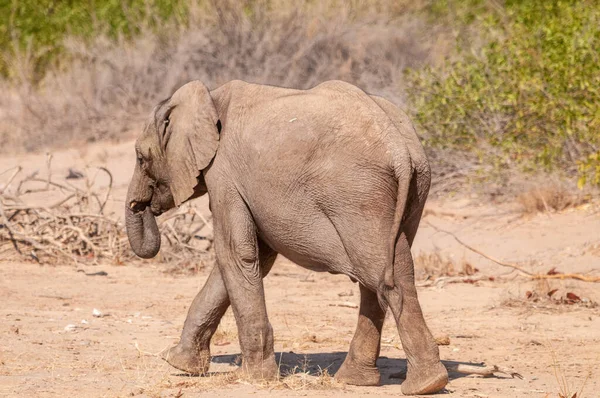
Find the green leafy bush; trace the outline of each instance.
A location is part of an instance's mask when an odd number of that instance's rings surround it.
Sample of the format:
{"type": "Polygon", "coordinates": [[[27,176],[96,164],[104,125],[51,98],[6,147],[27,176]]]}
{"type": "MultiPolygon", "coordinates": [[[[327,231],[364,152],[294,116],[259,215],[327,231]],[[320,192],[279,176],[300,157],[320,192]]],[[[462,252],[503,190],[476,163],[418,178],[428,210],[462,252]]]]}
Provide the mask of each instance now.
{"type": "Polygon", "coordinates": [[[113,0],[2,0],[0,6],[0,76],[10,77],[17,72],[10,61],[17,56],[30,58],[32,76],[25,76],[35,81],[39,80],[45,73],[49,63],[57,61],[64,54],[63,41],[68,35],[88,40],[102,33],[114,38],[120,35],[129,36],[138,33],[142,24],[159,27],[161,22],[173,17],[183,18],[186,1],[180,0],[133,0],[129,1],[113,0]]]}
{"type": "Polygon", "coordinates": [[[492,161],[503,166],[515,164],[526,170],[543,169],[550,170],[559,168],[568,172],[579,172],[579,186],[587,183],[600,184],[600,2],[592,0],[568,1],[511,0],[506,2],[504,9],[478,16],[486,26],[487,42],[477,54],[464,48],[458,61],[449,61],[441,67],[407,71],[409,95],[413,103],[416,117],[429,146],[464,150],[489,156],[489,148],[500,158],[492,161]]]}

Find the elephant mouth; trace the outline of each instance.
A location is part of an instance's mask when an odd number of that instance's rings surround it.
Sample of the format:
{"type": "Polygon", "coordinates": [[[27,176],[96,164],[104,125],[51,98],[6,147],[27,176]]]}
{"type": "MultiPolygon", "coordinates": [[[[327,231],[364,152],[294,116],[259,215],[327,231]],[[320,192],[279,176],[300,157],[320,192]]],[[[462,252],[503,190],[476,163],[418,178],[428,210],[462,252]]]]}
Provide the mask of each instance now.
{"type": "Polygon", "coordinates": [[[144,212],[148,207],[153,216],[157,217],[166,212],[156,204],[149,202],[142,202],[132,201],[129,206],[133,213],[136,214],[144,212]]]}
{"type": "Polygon", "coordinates": [[[150,204],[150,202],[143,202],[134,201],[130,202],[129,206],[133,213],[137,213],[136,214],[144,211],[150,204]]]}

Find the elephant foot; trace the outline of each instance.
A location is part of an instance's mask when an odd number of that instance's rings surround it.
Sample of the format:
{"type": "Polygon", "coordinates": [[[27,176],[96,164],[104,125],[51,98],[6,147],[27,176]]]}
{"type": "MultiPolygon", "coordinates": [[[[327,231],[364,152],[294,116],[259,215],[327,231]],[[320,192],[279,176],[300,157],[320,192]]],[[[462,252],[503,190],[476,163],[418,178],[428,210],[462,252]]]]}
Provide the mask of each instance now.
{"type": "Polygon", "coordinates": [[[185,349],[179,344],[163,351],[159,356],[172,366],[187,373],[194,375],[203,375],[207,373],[209,368],[211,356],[209,350],[198,351],[190,349],[185,349]]]}
{"type": "Polygon", "coordinates": [[[380,383],[380,373],[377,367],[369,366],[359,366],[356,362],[346,359],[340,368],[335,374],[334,378],[338,381],[346,384],[360,386],[378,386],[380,383]]]}
{"type": "Polygon", "coordinates": [[[418,368],[412,367],[409,366],[406,379],[401,386],[401,390],[404,395],[419,395],[435,393],[443,389],[448,382],[448,372],[442,363],[439,361],[427,366],[422,366],[418,368]]]}
{"type": "Polygon", "coordinates": [[[256,381],[273,381],[279,379],[279,370],[275,361],[274,354],[271,358],[253,363],[247,363],[242,359],[242,365],[234,372],[238,378],[256,381]]]}

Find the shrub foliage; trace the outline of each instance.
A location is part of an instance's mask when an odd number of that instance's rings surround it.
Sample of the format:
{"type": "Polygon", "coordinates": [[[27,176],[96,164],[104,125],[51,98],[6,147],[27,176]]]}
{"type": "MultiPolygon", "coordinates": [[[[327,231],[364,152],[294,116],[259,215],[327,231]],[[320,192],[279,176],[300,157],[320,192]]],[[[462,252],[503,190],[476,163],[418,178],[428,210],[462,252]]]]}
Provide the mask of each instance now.
{"type": "Polygon", "coordinates": [[[183,17],[186,3],[182,0],[60,0],[2,0],[0,4],[0,52],[2,56],[0,60],[0,75],[6,77],[18,72],[11,66],[11,58],[26,53],[33,64],[31,68],[33,75],[26,77],[38,81],[45,73],[50,63],[57,62],[60,56],[65,54],[63,44],[64,39],[71,35],[89,40],[102,33],[114,38],[120,35],[129,37],[140,32],[140,22],[156,26],[172,17],[183,17]]]}
{"type": "Polygon", "coordinates": [[[514,164],[525,169],[561,169],[571,173],[579,172],[579,186],[589,182],[598,185],[600,180],[600,2],[593,0],[578,1],[574,0],[547,1],[530,0],[508,0],[503,10],[478,16],[483,20],[488,40],[481,50],[476,53],[467,49],[458,60],[446,62],[442,67],[408,71],[409,96],[413,102],[416,117],[430,146],[479,152],[485,147],[487,157],[491,148],[496,157],[495,163],[504,166],[514,164]]]}

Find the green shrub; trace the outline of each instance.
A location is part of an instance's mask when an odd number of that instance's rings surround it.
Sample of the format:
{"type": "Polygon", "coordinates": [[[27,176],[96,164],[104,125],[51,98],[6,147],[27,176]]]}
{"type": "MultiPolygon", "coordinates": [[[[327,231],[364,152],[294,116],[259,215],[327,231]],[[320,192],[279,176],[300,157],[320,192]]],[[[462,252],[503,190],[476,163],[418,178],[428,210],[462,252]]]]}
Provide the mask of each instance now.
{"type": "Polygon", "coordinates": [[[600,3],[594,0],[572,1],[511,0],[506,2],[504,10],[485,16],[486,33],[489,40],[477,54],[465,48],[459,61],[448,62],[441,67],[407,71],[409,98],[413,101],[415,115],[428,145],[477,152],[484,148],[495,148],[501,165],[516,164],[527,171],[542,168],[549,170],[560,168],[569,172],[579,170],[579,186],[589,182],[600,185],[600,3]]]}
{"type": "Polygon", "coordinates": [[[142,24],[159,27],[161,22],[173,17],[183,18],[186,1],[180,0],[132,0],[128,1],[116,0],[2,0],[0,6],[0,76],[11,77],[18,72],[19,65],[13,65],[12,59],[17,56],[29,58],[32,76],[25,76],[35,81],[39,80],[45,73],[49,63],[56,62],[63,53],[63,41],[68,34],[86,40],[103,33],[113,38],[119,35],[130,36],[138,32],[142,24]]]}

